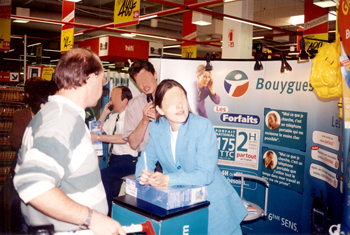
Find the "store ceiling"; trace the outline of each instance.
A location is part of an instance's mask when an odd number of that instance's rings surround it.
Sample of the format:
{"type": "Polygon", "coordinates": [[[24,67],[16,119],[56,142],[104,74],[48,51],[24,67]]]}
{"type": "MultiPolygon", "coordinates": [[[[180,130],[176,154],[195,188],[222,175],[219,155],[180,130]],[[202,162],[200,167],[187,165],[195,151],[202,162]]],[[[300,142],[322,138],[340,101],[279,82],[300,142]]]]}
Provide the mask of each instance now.
{"type": "MultiPolygon", "coordinates": [[[[297,38],[294,33],[304,24],[295,26],[289,23],[289,17],[304,14],[304,0],[254,0],[254,10],[253,21],[279,28],[283,30],[293,32],[285,41],[276,41],[271,37],[252,41],[255,43],[262,43],[265,49],[269,49],[273,52],[290,51],[290,46],[297,46],[297,38]]],[[[36,43],[41,42],[43,46],[43,63],[48,64],[52,61],[57,59],[61,56],[59,52],[46,51],[45,49],[59,50],[61,26],[57,24],[53,24],[34,22],[22,24],[12,22],[11,31],[11,49],[16,49],[9,53],[0,53],[0,58],[20,58],[21,53],[23,56],[23,39],[15,37],[27,35],[27,45],[31,45],[36,43]]],[[[114,11],[113,13],[115,0],[82,0],[82,2],[76,3],[75,18],[75,23],[86,25],[99,26],[110,24],[113,22],[114,11]]],[[[151,20],[146,20],[140,21],[140,25],[120,28],[124,30],[175,38],[182,39],[182,16],[183,10],[170,14],[165,14],[156,18],[158,22],[157,27],[151,27],[151,20]]],[[[61,21],[62,7],[62,0],[12,0],[12,18],[16,13],[16,7],[30,8],[30,17],[56,21],[61,21]]],[[[198,44],[198,56],[203,56],[207,53],[220,52],[222,34],[215,31],[215,25],[222,24],[222,17],[212,16],[216,23],[211,26],[197,26],[197,41],[203,42],[210,41],[214,46],[198,44]]],[[[141,0],[140,13],[141,17],[147,15],[165,11],[170,9],[174,9],[176,4],[183,4],[183,0],[141,0]]],[[[107,35],[120,36],[120,32],[113,31],[111,25],[107,31],[103,29],[86,32],[82,35],[75,37],[75,44],[79,41],[103,35],[107,35]]],[[[0,71],[17,70],[22,66],[9,60],[2,60],[0,66],[0,71]]],[[[215,3],[207,6],[205,8],[219,14],[223,14],[224,2],[216,1],[209,1],[215,3]]],[[[135,39],[161,42],[165,46],[176,44],[181,44],[181,41],[174,41],[151,39],[136,35],[135,39]]],[[[272,31],[253,26],[253,36],[270,35],[275,32],[272,31]]],[[[170,49],[164,49],[164,52],[181,54],[181,48],[172,48],[170,49]]],[[[29,54],[33,54],[33,59],[35,62],[35,46],[27,48],[29,54]]],[[[87,30],[89,28],[76,26],[75,32],[87,30]]],[[[335,30],[335,24],[332,20],[329,25],[329,30],[335,30]]],[[[334,33],[330,33],[329,41],[334,39],[334,33]]],[[[210,2],[207,0],[200,2],[210,2]]]]}

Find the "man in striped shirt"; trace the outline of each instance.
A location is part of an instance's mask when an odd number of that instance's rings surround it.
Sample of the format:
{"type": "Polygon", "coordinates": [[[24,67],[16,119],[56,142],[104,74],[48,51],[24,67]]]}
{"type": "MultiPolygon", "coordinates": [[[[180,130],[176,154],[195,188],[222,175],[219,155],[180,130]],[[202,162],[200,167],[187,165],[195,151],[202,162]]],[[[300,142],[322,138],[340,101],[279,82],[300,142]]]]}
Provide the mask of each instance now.
{"type": "Polygon", "coordinates": [[[28,225],[35,226],[53,224],[55,231],[69,231],[89,228],[96,234],[117,234],[124,235],[125,232],[119,223],[106,215],[108,210],[105,192],[102,184],[98,162],[90,137],[90,133],[85,124],[85,108],[95,106],[102,94],[102,89],[105,79],[102,64],[97,55],[89,50],[78,48],[69,51],[63,55],[57,65],[55,73],[55,81],[59,90],[55,95],[49,97],[49,102],[40,110],[27,127],[22,142],[22,146],[19,153],[14,184],[22,200],[21,209],[28,225]]]}

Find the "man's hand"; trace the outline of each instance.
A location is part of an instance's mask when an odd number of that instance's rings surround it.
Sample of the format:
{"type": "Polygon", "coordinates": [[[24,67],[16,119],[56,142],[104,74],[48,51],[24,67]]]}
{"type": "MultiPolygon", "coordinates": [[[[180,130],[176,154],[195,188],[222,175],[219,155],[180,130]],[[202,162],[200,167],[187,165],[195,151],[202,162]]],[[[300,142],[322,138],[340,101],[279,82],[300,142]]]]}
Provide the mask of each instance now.
{"type": "Polygon", "coordinates": [[[126,235],[126,233],[123,229],[121,225],[117,221],[113,219],[94,210],[92,216],[91,222],[89,228],[89,229],[93,231],[95,235],[126,235]]]}
{"type": "Polygon", "coordinates": [[[112,104],[112,101],[109,101],[105,106],[101,115],[104,114],[106,116],[112,112],[109,108],[112,104]]]}
{"type": "Polygon", "coordinates": [[[154,106],[153,102],[149,102],[144,108],[142,112],[143,112],[143,121],[145,122],[147,122],[145,121],[150,122],[156,119],[156,115],[157,113],[154,106]]]}
{"type": "Polygon", "coordinates": [[[92,144],[93,143],[96,141],[98,141],[98,134],[92,133],[90,133],[91,137],[92,144]]]}

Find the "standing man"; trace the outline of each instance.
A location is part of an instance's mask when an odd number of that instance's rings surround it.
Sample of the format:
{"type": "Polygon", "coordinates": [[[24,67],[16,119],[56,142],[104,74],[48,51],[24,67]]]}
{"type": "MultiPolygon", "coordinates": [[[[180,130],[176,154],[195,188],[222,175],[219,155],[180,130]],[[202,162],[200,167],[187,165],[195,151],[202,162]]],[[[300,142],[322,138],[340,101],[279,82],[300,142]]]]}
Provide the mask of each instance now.
{"type": "Polygon", "coordinates": [[[49,101],[36,115],[26,129],[19,153],[14,184],[23,202],[21,208],[28,225],[35,226],[53,224],[55,231],[68,231],[90,228],[96,235],[113,234],[126,235],[120,224],[106,215],[108,210],[105,192],[102,184],[98,162],[90,137],[90,133],[85,124],[85,108],[95,106],[102,94],[102,88],[105,80],[102,63],[96,54],[86,49],[78,48],[65,53],[58,62],[55,73],[55,81],[59,90],[55,95],[49,97],[49,101]]]}
{"type": "Polygon", "coordinates": [[[130,101],[126,109],[125,124],[123,138],[129,142],[131,148],[140,152],[144,149],[146,145],[149,138],[149,123],[156,119],[156,111],[153,102],[147,102],[147,93],[154,97],[157,86],[157,74],[152,64],[146,60],[140,59],[134,62],[129,69],[129,74],[131,79],[136,83],[139,88],[144,93],[142,93],[130,101]]]}
{"type": "Polygon", "coordinates": [[[99,135],[91,133],[92,142],[99,140],[105,142],[111,143],[108,167],[102,170],[101,173],[102,181],[104,185],[107,197],[109,211],[108,214],[110,215],[112,204],[112,198],[118,196],[123,180],[120,178],[135,173],[138,152],[130,148],[129,143],[122,138],[124,129],[125,109],[128,103],[132,98],[132,94],[129,88],[125,86],[120,86],[113,89],[110,99],[110,102],[106,104],[102,113],[99,119],[101,122],[102,130],[108,135],[99,135]],[[111,112],[110,106],[115,113],[111,114],[106,122],[105,120],[111,112]]]}

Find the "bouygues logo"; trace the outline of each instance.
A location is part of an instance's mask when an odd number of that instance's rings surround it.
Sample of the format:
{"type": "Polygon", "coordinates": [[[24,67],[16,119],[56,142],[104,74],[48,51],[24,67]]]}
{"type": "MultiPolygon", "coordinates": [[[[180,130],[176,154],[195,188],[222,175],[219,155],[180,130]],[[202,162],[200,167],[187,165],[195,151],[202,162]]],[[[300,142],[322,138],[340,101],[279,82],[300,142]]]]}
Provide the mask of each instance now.
{"type": "Polygon", "coordinates": [[[229,95],[235,98],[238,98],[244,95],[247,91],[249,87],[249,80],[246,74],[238,69],[227,74],[224,81],[224,88],[228,95],[229,95]]]}

